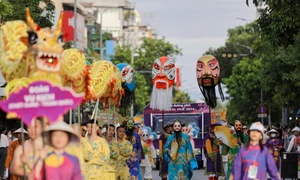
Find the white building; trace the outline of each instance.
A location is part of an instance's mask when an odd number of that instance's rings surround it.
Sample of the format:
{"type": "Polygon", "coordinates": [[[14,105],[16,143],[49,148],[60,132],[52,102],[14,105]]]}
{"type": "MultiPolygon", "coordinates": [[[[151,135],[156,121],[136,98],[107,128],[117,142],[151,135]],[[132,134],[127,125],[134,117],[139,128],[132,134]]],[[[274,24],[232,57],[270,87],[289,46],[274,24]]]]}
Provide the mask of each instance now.
{"type": "Polygon", "coordinates": [[[126,45],[134,47],[134,48],[140,46],[142,43],[142,39],[145,38],[152,38],[152,30],[150,26],[146,25],[143,25],[142,26],[140,13],[136,10],[129,14],[129,18],[126,18],[125,25],[123,28],[124,33],[123,35],[124,41],[124,45],[126,45]]]}
{"type": "Polygon", "coordinates": [[[88,6],[90,7],[91,11],[96,12],[98,13],[97,20],[97,24],[102,24],[102,30],[111,33],[115,39],[116,38],[121,44],[123,41],[123,37],[124,15],[124,11],[130,10],[134,9],[132,4],[127,0],[81,0],[80,2],[83,6],[87,7],[88,6]]]}

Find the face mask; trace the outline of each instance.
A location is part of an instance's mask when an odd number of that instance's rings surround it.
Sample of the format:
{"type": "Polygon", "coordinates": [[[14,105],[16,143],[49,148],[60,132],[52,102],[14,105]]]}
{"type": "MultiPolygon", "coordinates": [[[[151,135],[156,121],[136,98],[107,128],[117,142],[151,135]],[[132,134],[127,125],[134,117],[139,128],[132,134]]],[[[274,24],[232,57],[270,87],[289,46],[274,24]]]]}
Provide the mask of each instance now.
{"type": "Polygon", "coordinates": [[[147,141],[149,138],[149,134],[147,133],[143,133],[142,136],[143,141],[147,141]]]}
{"type": "Polygon", "coordinates": [[[276,134],[271,134],[271,137],[274,137],[272,138],[276,137],[276,134]]]}
{"type": "Polygon", "coordinates": [[[176,122],[173,127],[176,132],[179,132],[181,129],[181,124],[178,122],[176,122]]]}

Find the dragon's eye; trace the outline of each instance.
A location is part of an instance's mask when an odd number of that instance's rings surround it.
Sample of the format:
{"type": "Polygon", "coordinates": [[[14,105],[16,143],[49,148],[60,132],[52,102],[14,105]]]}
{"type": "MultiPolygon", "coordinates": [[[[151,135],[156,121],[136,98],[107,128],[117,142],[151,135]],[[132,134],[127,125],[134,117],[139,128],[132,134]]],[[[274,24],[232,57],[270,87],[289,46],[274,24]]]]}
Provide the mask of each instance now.
{"type": "Polygon", "coordinates": [[[58,38],[57,42],[58,40],[58,43],[63,43],[63,34],[61,34],[58,38]]]}
{"type": "Polygon", "coordinates": [[[35,32],[29,31],[28,32],[28,41],[30,45],[36,44],[37,42],[38,36],[35,32]]]}

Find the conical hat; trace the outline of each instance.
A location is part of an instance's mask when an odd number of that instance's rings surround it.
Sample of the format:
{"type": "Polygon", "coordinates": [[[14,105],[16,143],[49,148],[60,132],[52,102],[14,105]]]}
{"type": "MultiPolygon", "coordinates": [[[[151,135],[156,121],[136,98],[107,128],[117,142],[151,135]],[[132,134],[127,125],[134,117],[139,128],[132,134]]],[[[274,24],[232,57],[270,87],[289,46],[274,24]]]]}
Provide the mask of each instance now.
{"type": "Polygon", "coordinates": [[[50,136],[49,138],[51,132],[54,131],[63,131],[71,135],[70,143],[71,142],[79,142],[79,138],[74,131],[72,127],[68,124],[62,121],[59,121],[49,126],[45,129],[45,135],[47,138],[48,144],[51,144],[51,142],[49,142],[50,138],[50,136]]]}
{"type": "Polygon", "coordinates": [[[270,130],[268,133],[267,131],[267,135],[270,136],[271,133],[276,133],[276,137],[280,136],[279,135],[279,132],[274,129],[270,130]]]}
{"type": "Polygon", "coordinates": [[[25,129],[21,128],[17,129],[17,130],[13,132],[13,134],[18,133],[22,133],[23,131],[24,134],[28,134],[28,133],[25,129]]]}

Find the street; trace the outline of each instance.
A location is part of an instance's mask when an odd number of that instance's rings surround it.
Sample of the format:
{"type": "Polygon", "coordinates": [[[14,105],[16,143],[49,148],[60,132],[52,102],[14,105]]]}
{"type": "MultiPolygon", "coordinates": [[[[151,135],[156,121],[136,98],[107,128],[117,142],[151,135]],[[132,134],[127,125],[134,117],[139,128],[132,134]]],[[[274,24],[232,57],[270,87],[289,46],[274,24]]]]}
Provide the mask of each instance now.
{"type": "MultiPolygon", "coordinates": [[[[207,176],[204,176],[204,169],[202,169],[193,171],[194,172],[193,177],[191,180],[204,180],[208,179],[207,176]]],[[[161,180],[161,179],[158,174],[159,171],[155,170],[153,170],[153,180],[161,180]]]]}
{"type": "MultiPolygon", "coordinates": [[[[204,180],[208,179],[208,177],[203,175],[205,174],[204,173],[205,169],[201,169],[199,170],[194,170],[193,173],[194,171],[193,178],[190,180],[204,180]]],[[[162,179],[158,176],[158,172],[157,170],[153,170],[153,180],[160,180],[162,179]]],[[[291,179],[286,178],[285,180],[289,180],[291,179]]],[[[300,175],[298,172],[298,177],[300,177],[299,175],[300,175]]]]}

